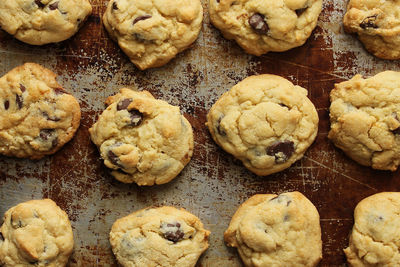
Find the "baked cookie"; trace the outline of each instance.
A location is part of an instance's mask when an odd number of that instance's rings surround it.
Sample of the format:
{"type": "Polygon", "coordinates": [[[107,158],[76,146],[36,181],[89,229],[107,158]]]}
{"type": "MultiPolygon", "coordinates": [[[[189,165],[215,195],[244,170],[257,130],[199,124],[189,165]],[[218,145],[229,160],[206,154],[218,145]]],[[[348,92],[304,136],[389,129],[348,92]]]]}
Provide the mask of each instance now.
{"type": "Polygon", "coordinates": [[[110,35],[119,45],[124,52],[137,67],[142,70],[149,68],[162,66],[171,60],[178,53],[186,49],[196,40],[201,28],[203,15],[203,10],[200,0],[157,0],[153,1],[143,0],[111,0],[103,17],[103,22],[105,27],[110,35]]]}
{"type": "Polygon", "coordinates": [[[113,225],[110,234],[110,242],[114,253],[119,263],[125,267],[153,267],[157,266],[166,267],[171,267],[175,266],[184,267],[194,267],[199,257],[208,247],[208,237],[210,232],[204,229],[202,223],[197,217],[185,210],[167,206],[156,208],[148,208],[137,211],[127,216],[117,220],[113,225]]]}
{"type": "Polygon", "coordinates": [[[193,152],[193,134],[191,125],[180,112],[179,107],[173,106],[164,101],[155,99],[148,91],[135,91],[124,88],[117,94],[106,99],[107,108],[100,116],[98,120],[89,130],[93,142],[98,146],[105,165],[113,170],[112,175],[118,180],[125,183],[130,183],[134,182],[140,185],[164,184],[176,177],[190,160],[193,152]]]}
{"type": "Polygon", "coordinates": [[[243,203],[238,209],[234,215],[227,230],[224,232],[224,239],[228,246],[237,248],[240,256],[246,266],[281,266],[283,267],[316,266],[322,257],[322,250],[321,231],[318,212],[314,205],[303,195],[298,192],[288,192],[278,196],[273,194],[261,194],[255,195],[243,203]]]}
{"type": "Polygon", "coordinates": [[[378,57],[385,59],[400,59],[400,28],[397,26],[400,22],[400,3],[396,1],[358,0],[350,0],[347,7],[347,11],[344,17],[343,22],[345,31],[349,33],[356,33],[361,41],[369,52],[378,57]]]}
{"type": "Polygon", "coordinates": [[[27,63],[23,65],[15,68],[0,78],[0,154],[24,158],[39,159],[46,155],[53,154],[72,138],[80,124],[81,113],[79,103],[73,96],[68,94],[56,81],[56,74],[49,70],[37,64],[31,63],[27,63]]]}
{"type": "Polygon", "coordinates": [[[311,34],[317,23],[318,17],[322,8],[322,0],[209,0],[211,23],[220,30],[225,38],[230,39],[234,39],[247,53],[259,56],[270,51],[277,52],[285,51],[304,44],[311,34]]]}
{"type": "Polygon", "coordinates": [[[70,222],[66,213],[57,206],[56,203],[49,199],[33,200],[18,204],[18,205],[9,209],[4,216],[4,222],[0,229],[0,266],[8,267],[12,267],[16,266],[21,267],[35,266],[44,267],[61,267],[66,265],[73,250],[73,235],[70,222]]]}
{"type": "Polygon", "coordinates": [[[350,80],[337,84],[330,94],[331,103],[330,112],[331,129],[328,136],[338,148],[342,149],[346,154],[361,165],[370,166],[375,169],[395,171],[400,163],[400,72],[386,71],[367,79],[363,79],[361,75],[357,75],[350,80]]]}
{"type": "Polygon", "coordinates": [[[350,266],[358,267],[371,266],[400,266],[400,240],[399,236],[400,222],[400,192],[383,192],[368,197],[359,202],[355,209],[354,216],[354,225],[350,236],[349,247],[344,250],[348,262],[350,266]]]}
{"type": "Polygon", "coordinates": [[[220,98],[212,107],[207,116],[207,125],[214,141],[226,151],[242,161],[246,168],[258,175],[267,175],[281,171],[289,167],[302,156],[315,139],[318,128],[318,115],[314,106],[307,96],[307,90],[299,86],[294,85],[286,79],[278,76],[264,74],[266,75],[250,76],[236,85],[229,91],[223,94],[220,98]]]}
{"type": "Polygon", "coordinates": [[[92,13],[92,8],[88,0],[12,0],[2,0],[0,3],[0,27],[19,40],[32,45],[41,45],[63,41],[74,35],[79,29],[83,22],[92,13]]]}

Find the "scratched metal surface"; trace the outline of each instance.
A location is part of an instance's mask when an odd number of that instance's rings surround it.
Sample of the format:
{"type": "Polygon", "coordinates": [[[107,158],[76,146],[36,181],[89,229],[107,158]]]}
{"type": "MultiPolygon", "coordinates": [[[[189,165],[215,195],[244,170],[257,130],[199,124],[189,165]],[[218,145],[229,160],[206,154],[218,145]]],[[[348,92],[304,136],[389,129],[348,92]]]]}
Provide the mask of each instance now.
{"type": "Polygon", "coordinates": [[[94,12],[80,32],[70,40],[57,44],[35,47],[21,43],[0,30],[0,76],[14,67],[30,61],[44,65],[57,73],[59,82],[79,99],[83,115],[81,125],[74,139],[56,154],[38,161],[22,160],[0,156],[0,214],[19,202],[45,197],[54,199],[68,214],[74,228],[75,250],[68,266],[117,266],[108,242],[108,234],[113,221],[135,210],[151,205],[173,205],[183,207],[201,218],[207,229],[211,229],[210,247],[200,260],[198,266],[242,266],[234,249],[227,249],[223,242],[223,233],[238,205],[252,195],[258,193],[277,193],[296,190],[303,192],[316,206],[320,213],[323,236],[323,259],[320,266],[343,266],[345,261],[342,249],[346,247],[352,223],[353,210],[358,201],[367,196],[382,191],[398,191],[400,186],[399,174],[372,170],[358,165],[346,157],[326,139],[329,128],[329,93],[335,83],[348,79],[357,73],[371,75],[387,69],[400,70],[399,62],[379,60],[366,53],[357,39],[343,32],[341,20],[345,10],[345,0],[326,0],[316,30],[305,45],[284,53],[270,53],[261,57],[248,56],[233,42],[223,39],[217,30],[210,25],[206,1],[202,1],[205,11],[203,30],[197,41],[193,46],[164,67],[145,71],[138,71],[107,35],[101,24],[100,14],[104,12],[107,1],[93,0],[94,12]],[[317,108],[320,118],[319,133],[315,142],[300,161],[286,171],[264,178],[253,175],[229,155],[216,146],[204,125],[207,111],[220,95],[248,75],[270,73],[280,75],[308,89],[309,96],[317,108]],[[157,97],[179,106],[193,126],[195,135],[195,146],[194,155],[190,163],[176,179],[165,185],[149,187],[122,184],[114,180],[103,165],[96,148],[89,140],[88,130],[103,109],[106,97],[117,92],[121,86],[133,86],[150,91],[157,97]]]}

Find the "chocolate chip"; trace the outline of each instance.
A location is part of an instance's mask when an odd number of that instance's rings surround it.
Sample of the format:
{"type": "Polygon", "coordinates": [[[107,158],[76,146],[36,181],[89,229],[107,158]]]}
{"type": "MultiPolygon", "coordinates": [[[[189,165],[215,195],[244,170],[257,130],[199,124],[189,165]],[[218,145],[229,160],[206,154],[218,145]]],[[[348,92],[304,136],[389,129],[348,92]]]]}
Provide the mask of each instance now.
{"type": "Polygon", "coordinates": [[[275,162],[278,163],[283,163],[287,161],[291,156],[294,152],[295,148],[294,149],[294,144],[292,141],[286,140],[284,141],[277,141],[267,148],[267,155],[276,157],[275,158],[275,162]]]}
{"type": "Polygon", "coordinates": [[[34,1],[39,8],[41,8],[45,7],[45,4],[41,3],[41,1],[40,0],[36,0],[34,1]]]}
{"type": "Polygon", "coordinates": [[[309,7],[305,7],[305,8],[296,9],[295,11],[298,17],[302,15],[307,9],[309,7]]]}
{"type": "MultiPolygon", "coordinates": [[[[397,128],[393,130],[390,130],[395,134],[400,135],[400,127],[397,128]]],[[[392,114],[395,119],[400,122],[400,120],[397,115],[397,113],[394,113],[392,114]]]]}
{"type": "Polygon", "coordinates": [[[151,15],[142,15],[144,16],[140,16],[134,19],[133,24],[133,25],[142,20],[144,20],[148,19],[152,17],[151,15]]]}
{"type": "Polygon", "coordinates": [[[137,110],[134,109],[129,111],[131,120],[131,124],[128,125],[130,126],[138,126],[143,120],[143,114],[137,110]]]}
{"type": "Polygon", "coordinates": [[[66,93],[63,88],[55,88],[53,89],[56,95],[66,94],[64,93],[66,93]]]}
{"type": "Polygon", "coordinates": [[[24,85],[20,84],[20,89],[23,94],[26,90],[26,87],[24,85]]]}
{"type": "Polygon", "coordinates": [[[216,0],[217,3],[220,3],[220,0],[216,0]]]}
{"type": "Polygon", "coordinates": [[[118,7],[116,1],[114,1],[112,5],[112,9],[114,10],[118,10],[118,7]]]}
{"type": "Polygon", "coordinates": [[[279,195],[270,199],[269,202],[275,202],[279,203],[286,202],[287,207],[289,205],[291,201],[289,197],[286,195],[282,194],[280,195],[279,195]]]}
{"type": "Polygon", "coordinates": [[[113,151],[109,150],[107,154],[107,156],[110,162],[115,165],[119,167],[121,167],[120,161],[119,158],[113,151]]]}
{"type": "Polygon", "coordinates": [[[171,231],[167,231],[163,234],[166,239],[175,243],[181,240],[184,236],[184,232],[180,230],[181,224],[177,222],[173,224],[169,223],[168,222],[167,227],[172,228],[176,228],[176,230],[171,231]]]}
{"type": "Polygon", "coordinates": [[[20,110],[23,106],[23,100],[22,96],[18,95],[16,95],[16,102],[20,110]]]}
{"type": "Polygon", "coordinates": [[[364,19],[360,24],[360,26],[362,29],[373,28],[375,29],[378,28],[378,25],[376,25],[375,21],[378,15],[371,15],[373,16],[369,16],[364,19]]]}
{"type": "Polygon", "coordinates": [[[48,120],[56,122],[61,120],[59,119],[61,118],[56,117],[52,117],[46,112],[42,112],[42,115],[48,120]]]}
{"type": "Polygon", "coordinates": [[[0,241],[4,241],[5,240],[3,235],[0,231],[0,241]]]}
{"type": "Polygon", "coordinates": [[[287,206],[289,206],[290,205],[292,201],[290,200],[287,201],[287,206]]]}
{"type": "Polygon", "coordinates": [[[42,129],[39,134],[40,138],[44,141],[48,141],[51,137],[52,140],[51,141],[52,148],[57,146],[58,144],[58,139],[56,135],[56,130],[54,129],[42,129]]]}
{"type": "Polygon", "coordinates": [[[125,99],[124,99],[117,104],[117,111],[122,110],[123,110],[127,109],[129,105],[132,101],[132,99],[131,98],[127,98],[125,99]]]}
{"type": "Polygon", "coordinates": [[[7,109],[8,111],[10,103],[9,102],[7,99],[4,103],[4,107],[6,111],[7,109]]]}
{"type": "Polygon", "coordinates": [[[251,16],[248,21],[250,25],[257,33],[262,34],[267,34],[269,30],[269,27],[265,20],[265,18],[262,14],[256,13],[251,16]]]}
{"type": "Polygon", "coordinates": [[[58,7],[59,2],[57,2],[59,1],[55,2],[49,5],[49,9],[51,10],[55,10],[59,8],[58,7]]]}
{"type": "Polygon", "coordinates": [[[217,126],[216,127],[218,134],[222,136],[226,136],[226,132],[225,132],[223,128],[222,130],[221,123],[221,122],[224,117],[224,115],[222,115],[218,118],[217,122],[217,126]]]}
{"type": "Polygon", "coordinates": [[[287,222],[285,221],[289,221],[290,217],[287,213],[284,217],[284,221],[287,222]]]}

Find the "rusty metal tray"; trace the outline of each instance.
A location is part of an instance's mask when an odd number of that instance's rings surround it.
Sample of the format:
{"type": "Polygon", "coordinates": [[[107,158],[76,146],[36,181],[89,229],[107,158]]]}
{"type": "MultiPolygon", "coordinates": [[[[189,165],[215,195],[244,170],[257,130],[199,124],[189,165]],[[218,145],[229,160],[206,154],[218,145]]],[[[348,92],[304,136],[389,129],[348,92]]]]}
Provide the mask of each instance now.
{"type": "Polygon", "coordinates": [[[74,229],[75,251],[68,266],[117,266],[108,241],[108,234],[112,223],[117,219],[145,206],[166,204],[183,207],[201,218],[207,228],[212,231],[209,248],[199,261],[198,266],[242,266],[235,250],[227,248],[223,242],[223,233],[238,205],[255,193],[276,193],[297,190],[305,194],[316,206],[320,213],[323,236],[323,259],[319,266],[344,266],[345,259],[342,249],[346,247],[353,222],[353,210],[358,201],[372,194],[382,191],[398,191],[400,187],[399,173],[377,171],[358,165],[333,146],[327,138],[329,127],[329,93],[335,83],[348,79],[357,73],[369,76],[388,69],[400,70],[399,61],[386,61],[375,58],[366,52],[356,38],[343,32],[342,17],[346,8],[346,0],[326,0],[316,29],[304,46],[282,53],[269,53],[261,57],[248,56],[234,42],[225,40],[210,23],[207,11],[208,1],[202,0],[205,12],[202,32],[194,45],[164,67],[140,72],[110,39],[102,26],[101,17],[108,1],[102,0],[91,0],[94,12],[79,33],[72,38],[62,43],[36,47],[21,43],[0,29],[0,75],[25,62],[35,62],[50,68],[59,75],[58,81],[79,99],[83,115],[80,127],[74,139],[54,155],[38,161],[24,160],[0,156],[0,214],[19,202],[40,198],[52,198],[68,213],[74,229]],[[249,172],[231,156],[216,146],[204,125],[207,112],[219,96],[245,77],[262,73],[278,74],[308,89],[310,98],[317,108],[320,120],[318,137],[303,158],[286,171],[266,177],[258,177],[249,172]],[[157,97],[179,106],[194,128],[195,138],[194,156],[189,164],[179,176],[171,182],[162,186],[142,187],[120,183],[113,179],[103,165],[96,147],[90,142],[88,130],[104,108],[104,100],[123,86],[135,86],[148,90],[157,97]]]}

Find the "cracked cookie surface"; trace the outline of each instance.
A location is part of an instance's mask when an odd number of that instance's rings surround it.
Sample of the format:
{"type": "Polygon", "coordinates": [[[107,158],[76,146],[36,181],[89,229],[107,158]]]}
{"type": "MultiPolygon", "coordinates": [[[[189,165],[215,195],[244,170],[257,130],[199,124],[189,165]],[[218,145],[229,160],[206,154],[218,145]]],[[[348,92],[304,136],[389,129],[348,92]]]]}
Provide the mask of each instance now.
{"type": "Polygon", "coordinates": [[[207,116],[207,125],[214,141],[226,151],[242,161],[245,167],[258,175],[267,175],[281,171],[289,167],[302,156],[315,139],[318,128],[318,115],[314,106],[307,96],[307,90],[299,86],[294,85],[286,79],[278,76],[265,74],[246,78],[220,97],[218,101],[213,105],[207,116]]]}
{"type": "Polygon", "coordinates": [[[92,13],[92,8],[88,0],[15,0],[11,1],[0,1],[0,27],[19,40],[32,45],[40,45],[58,42],[68,39],[77,32],[84,21],[92,13]]]}
{"type": "Polygon", "coordinates": [[[358,267],[373,266],[400,266],[400,255],[399,251],[400,243],[399,237],[400,221],[400,193],[396,192],[383,192],[368,197],[359,202],[356,207],[354,213],[354,225],[350,236],[349,247],[344,250],[348,262],[350,266],[358,267]]]}
{"type": "Polygon", "coordinates": [[[73,96],[68,94],[56,81],[56,74],[49,70],[35,63],[27,63],[23,65],[15,68],[0,78],[0,154],[24,158],[39,159],[46,155],[53,154],[72,138],[80,124],[81,113],[78,101],[73,96]]]}
{"type": "Polygon", "coordinates": [[[73,250],[73,234],[70,222],[66,213],[57,206],[56,203],[49,199],[33,200],[21,203],[16,206],[9,209],[4,216],[4,221],[0,229],[0,265],[6,267],[12,267],[16,266],[23,267],[33,266],[44,267],[61,267],[66,265],[73,250]]]}
{"type": "Polygon", "coordinates": [[[343,19],[344,29],[349,33],[356,33],[359,39],[364,45],[369,52],[378,57],[386,59],[400,59],[400,2],[396,1],[359,0],[350,0],[347,6],[347,11],[343,19]]]}
{"type": "Polygon", "coordinates": [[[137,67],[143,70],[148,68],[159,67],[167,63],[180,52],[186,49],[196,40],[201,28],[203,16],[203,10],[200,0],[156,0],[152,1],[144,0],[113,0],[108,3],[107,9],[103,17],[103,22],[105,27],[112,38],[117,41],[120,47],[124,52],[137,67]]]}
{"type": "Polygon", "coordinates": [[[107,108],[99,117],[97,122],[89,130],[92,141],[98,146],[105,165],[113,170],[112,175],[121,182],[130,183],[134,182],[140,185],[150,185],[167,183],[178,175],[189,161],[193,152],[193,134],[191,125],[180,112],[179,107],[171,105],[164,101],[155,99],[148,91],[134,91],[123,87],[118,94],[111,96],[106,100],[107,108]]]}
{"type": "Polygon", "coordinates": [[[197,217],[185,210],[167,206],[156,208],[148,208],[137,211],[127,216],[117,220],[113,225],[110,234],[110,241],[113,252],[120,264],[125,267],[157,267],[155,266],[168,267],[176,266],[183,267],[194,267],[199,257],[208,247],[208,237],[210,232],[204,229],[202,223],[197,217]]]}
{"type": "Polygon", "coordinates": [[[342,149],[348,156],[362,165],[369,166],[375,169],[395,171],[400,163],[400,72],[389,71],[385,71],[367,79],[363,79],[361,75],[357,75],[350,80],[337,84],[330,94],[331,103],[330,112],[331,129],[328,136],[338,148],[342,149]]]}
{"type": "Polygon", "coordinates": [[[322,7],[322,0],[209,0],[211,23],[221,31],[225,38],[229,39],[233,39],[248,53],[259,56],[270,51],[279,52],[285,51],[304,44],[311,34],[317,23],[322,7]]]}
{"type": "Polygon", "coordinates": [[[242,204],[240,206],[233,216],[228,228],[224,234],[224,239],[228,246],[237,248],[240,256],[246,266],[280,266],[285,267],[310,266],[316,266],[322,257],[322,250],[321,231],[318,212],[314,205],[303,195],[298,192],[289,192],[278,195],[272,194],[262,194],[254,195],[242,204]]]}

